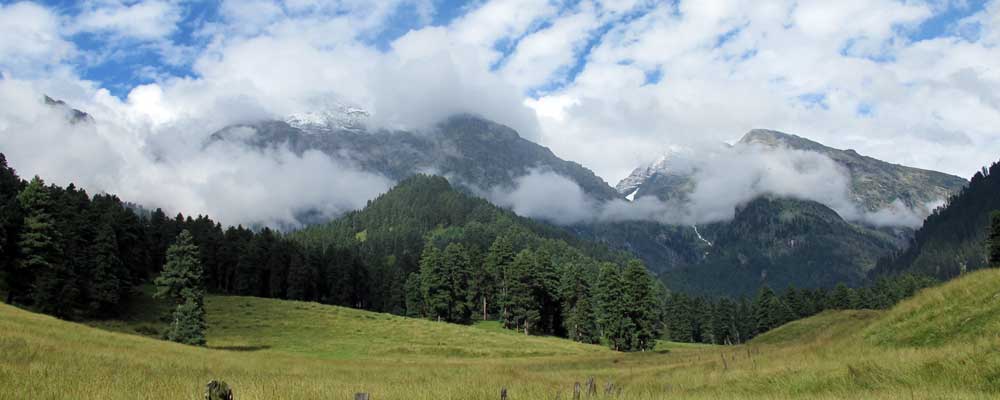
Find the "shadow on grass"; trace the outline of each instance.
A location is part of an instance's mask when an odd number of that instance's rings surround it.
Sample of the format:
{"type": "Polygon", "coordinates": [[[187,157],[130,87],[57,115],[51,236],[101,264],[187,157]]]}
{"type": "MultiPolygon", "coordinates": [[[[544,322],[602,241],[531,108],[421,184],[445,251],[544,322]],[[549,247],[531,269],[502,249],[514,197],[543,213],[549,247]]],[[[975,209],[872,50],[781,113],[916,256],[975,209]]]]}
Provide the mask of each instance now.
{"type": "Polygon", "coordinates": [[[264,350],[271,348],[271,346],[265,345],[247,345],[245,346],[208,346],[208,348],[218,350],[228,351],[243,352],[250,352],[264,350]]]}

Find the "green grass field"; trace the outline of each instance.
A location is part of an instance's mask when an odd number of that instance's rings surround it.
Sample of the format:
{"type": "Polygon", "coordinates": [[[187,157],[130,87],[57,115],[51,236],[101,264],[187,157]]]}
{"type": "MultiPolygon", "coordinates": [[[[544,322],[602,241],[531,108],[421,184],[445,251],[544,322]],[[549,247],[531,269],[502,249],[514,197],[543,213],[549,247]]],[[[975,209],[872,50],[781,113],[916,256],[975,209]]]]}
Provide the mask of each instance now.
{"type": "MultiPolygon", "coordinates": [[[[611,380],[622,392],[610,398],[645,399],[783,399],[800,398],[823,399],[987,399],[1000,396],[1000,270],[976,272],[937,288],[930,289],[886,312],[860,311],[828,312],[780,327],[743,346],[709,346],[663,343],[652,353],[624,354],[555,338],[527,337],[490,323],[460,326],[309,303],[238,297],[210,297],[208,348],[190,347],[144,337],[162,329],[163,322],[147,311],[124,321],[106,321],[84,326],[0,304],[0,399],[197,399],[211,378],[230,382],[238,399],[351,399],[356,391],[370,392],[373,399],[499,399],[500,387],[508,388],[510,399],[571,399],[572,385],[594,375],[601,389],[611,380]]],[[[139,308],[158,311],[162,306],[152,302],[139,308]]]]}

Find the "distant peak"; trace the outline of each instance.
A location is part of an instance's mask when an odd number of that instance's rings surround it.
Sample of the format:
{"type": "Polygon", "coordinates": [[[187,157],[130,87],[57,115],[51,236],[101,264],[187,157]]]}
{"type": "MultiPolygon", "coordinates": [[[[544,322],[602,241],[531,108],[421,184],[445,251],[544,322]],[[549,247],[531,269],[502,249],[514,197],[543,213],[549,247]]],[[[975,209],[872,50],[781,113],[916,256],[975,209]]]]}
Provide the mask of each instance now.
{"type": "Polygon", "coordinates": [[[812,150],[829,149],[820,143],[795,135],[773,130],[765,129],[752,129],[741,138],[739,144],[754,144],[763,145],[771,147],[784,146],[792,149],[805,150],[812,150]]]}
{"type": "Polygon", "coordinates": [[[338,103],[334,103],[321,110],[315,111],[309,111],[290,114],[283,120],[289,125],[307,132],[318,132],[336,130],[346,130],[355,131],[364,130],[365,124],[370,116],[369,112],[362,108],[345,104],[338,103]]]}

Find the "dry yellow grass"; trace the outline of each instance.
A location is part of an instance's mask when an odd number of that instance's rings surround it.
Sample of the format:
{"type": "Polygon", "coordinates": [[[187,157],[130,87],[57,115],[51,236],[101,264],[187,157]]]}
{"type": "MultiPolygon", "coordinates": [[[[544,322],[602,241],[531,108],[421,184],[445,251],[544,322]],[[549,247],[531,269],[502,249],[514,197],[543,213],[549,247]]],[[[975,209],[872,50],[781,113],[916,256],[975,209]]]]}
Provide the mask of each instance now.
{"type": "Polygon", "coordinates": [[[595,375],[602,391],[605,383],[612,380],[622,391],[619,398],[638,399],[684,398],[701,399],[867,399],[987,399],[1000,397],[1000,341],[994,332],[968,327],[931,346],[884,338],[892,332],[907,337],[902,330],[936,329],[926,324],[953,323],[931,315],[941,306],[955,313],[982,314],[974,326],[987,330],[997,326],[997,315],[979,311],[1000,289],[1000,271],[983,271],[924,293],[886,313],[863,311],[829,312],[776,329],[745,346],[722,347],[672,346],[669,352],[623,354],[553,338],[527,338],[516,333],[402,318],[309,303],[233,297],[212,297],[208,305],[210,318],[209,345],[231,350],[196,348],[66,322],[0,304],[0,399],[196,399],[209,379],[222,379],[233,385],[238,399],[349,399],[358,391],[370,392],[375,399],[498,399],[501,386],[508,388],[511,400],[570,398],[573,383],[595,375]]]}

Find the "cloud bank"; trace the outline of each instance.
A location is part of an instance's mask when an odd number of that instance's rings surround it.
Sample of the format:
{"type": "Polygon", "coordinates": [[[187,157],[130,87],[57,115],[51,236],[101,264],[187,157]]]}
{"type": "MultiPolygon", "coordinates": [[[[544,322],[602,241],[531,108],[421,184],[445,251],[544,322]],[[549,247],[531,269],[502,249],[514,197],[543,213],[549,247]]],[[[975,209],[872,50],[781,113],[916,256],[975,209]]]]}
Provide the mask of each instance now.
{"type": "Polygon", "coordinates": [[[927,213],[943,203],[928,204],[925,211],[911,209],[898,199],[885,208],[874,211],[864,210],[851,200],[851,179],[849,173],[827,156],[819,153],[783,148],[773,148],[756,145],[718,146],[676,152],[662,163],[668,172],[691,180],[690,190],[683,189],[683,196],[664,201],[654,196],[639,196],[634,201],[620,200],[600,202],[590,197],[571,179],[550,171],[535,170],[515,180],[514,188],[495,188],[487,195],[490,200],[524,216],[543,219],[562,225],[592,222],[617,221],[657,221],[668,224],[696,225],[732,220],[738,207],[763,195],[814,201],[831,208],[846,220],[881,227],[919,227],[927,213]]]}

